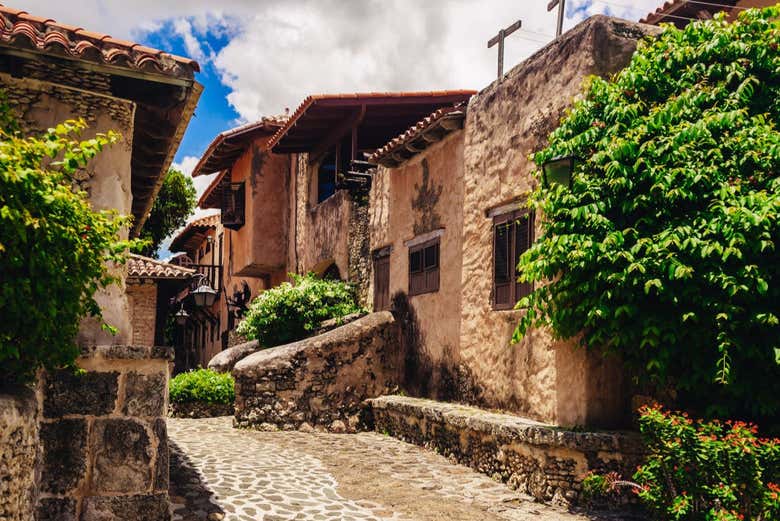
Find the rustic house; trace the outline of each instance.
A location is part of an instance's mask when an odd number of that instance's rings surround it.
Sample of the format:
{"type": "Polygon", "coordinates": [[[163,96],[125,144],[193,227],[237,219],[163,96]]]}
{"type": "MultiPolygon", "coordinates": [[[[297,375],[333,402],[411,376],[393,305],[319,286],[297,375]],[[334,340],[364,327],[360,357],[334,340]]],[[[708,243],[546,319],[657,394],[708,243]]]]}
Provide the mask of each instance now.
{"type": "MultiPolygon", "coordinates": [[[[111,208],[135,218],[129,234],[135,237],[144,223],[194,110],[202,88],[193,78],[199,68],[196,62],[132,43],[28,14],[22,11],[0,6],[0,84],[26,132],[42,131],[67,119],[83,118],[89,127],[84,137],[111,130],[122,134],[123,142],[102,152],[80,176],[81,187],[88,190],[95,208],[111,208]]],[[[80,344],[129,343],[131,334],[127,300],[122,285],[109,288],[97,296],[106,321],[119,329],[116,338],[101,330],[98,320],[86,320],[80,332],[80,344]]]]}

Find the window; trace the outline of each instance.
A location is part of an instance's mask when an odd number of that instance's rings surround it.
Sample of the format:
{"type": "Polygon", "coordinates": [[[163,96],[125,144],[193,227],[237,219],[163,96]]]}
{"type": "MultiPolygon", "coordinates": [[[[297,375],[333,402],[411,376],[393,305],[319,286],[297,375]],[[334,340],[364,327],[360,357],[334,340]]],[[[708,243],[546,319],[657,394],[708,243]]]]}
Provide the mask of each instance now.
{"type": "Polygon", "coordinates": [[[409,296],[416,295],[425,293],[438,291],[439,287],[439,261],[440,243],[438,237],[424,243],[409,248],[409,296]]]}
{"type": "Polygon", "coordinates": [[[221,221],[224,227],[235,230],[241,229],[245,222],[245,182],[239,183],[231,183],[222,191],[221,221]]]}
{"type": "Polygon", "coordinates": [[[494,242],[493,271],[493,303],[494,309],[512,309],[518,300],[530,293],[532,289],[532,283],[518,283],[517,279],[520,274],[516,266],[520,255],[529,248],[533,240],[533,232],[534,214],[522,211],[517,211],[495,217],[493,231],[494,242]]]}
{"type": "Polygon", "coordinates": [[[373,269],[374,273],[374,300],[373,307],[375,311],[387,310],[390,306],[390,289],[389,285],[390,267],[390,253],[389,248],[385,248],[375,253],[373,269]]]}
{"type": "Polygon", "coordinates": [[[318,169],[317,196],[317,202],[320,203],[335,194],[336,188],[337,162],[337,156],[335,148],[325,156],[321,162],[318,169]]]}

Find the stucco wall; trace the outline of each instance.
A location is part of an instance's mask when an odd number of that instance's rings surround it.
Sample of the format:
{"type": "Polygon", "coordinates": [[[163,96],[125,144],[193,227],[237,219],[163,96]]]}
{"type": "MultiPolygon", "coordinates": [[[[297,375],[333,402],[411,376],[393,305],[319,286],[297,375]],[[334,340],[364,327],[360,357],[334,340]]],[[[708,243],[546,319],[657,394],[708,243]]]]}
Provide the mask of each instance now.
{"type": "Polygon", "coordinates": [[[582,82],[589,75],[610,75],[625,66],[635,50],[637,39],[655,29],[597,15],[582,23],[510,71],[502,81],[496,81],[470,100],[465,127],[464,170],[465,185],[463,239],[463,296],[461,335],[461,356],[469,370],[483,386],[483,399],[490,405],[515,411],[536,419],[567,425],[597,424],[606,426],[620,420],[624,398],[619,370],[615,361],[574,349],[572,343],[554,342],[546,331],[532,331],[520,345],[510,346],[509,341],[520,312],[491,310],[492,269],[492,220],[485,214],[491,209],[526,198],[536,183],[530,155],[544,146],[548,136],[581,89],[582,82]]]}
{"type": "MultiPolygon", "coordinates": [[[[371,251],[390,246],[390,295],[395,297],[396,302],[408,293],[409,277],[408,248],[405,242],[428,232],[443,230],[440,240],[440,286],[438,291],[406,298],[410,308],[406,318],[415,321],[414,327],[418,333],[416,340],[408,346],[410,358],[407,362],[407,386],[413,391],[443,399],[456,399],[459,384],[461,303],[463,198],[463,157],[464,133],[458,130],[395,169],[379,167],[374,177],[371,193],[370,212],[371,251]]],[[[373,277],[369,294],[373,297],[373,277]]]]}
{"type": "MultiPolygon", "coordinates": [[[[6,90],[10,104],[16,112],[25,131],[37,134],[68,119],[83,118],[89,126],[81,138],[89,139],[99,132],[115,131],[122,135],[121,142],[105,149],[93,159],[84,171],[77,174],[76,179],[80,188],[87,189],[95,209],[115,209],[125,215],[131,214],[131,156],[135,105],[131,102],[92,92],[28,78],[21,79],[0,73],[0,87],[6,90]]],[[[109,324],[118,328],[119,332],[116,336],[102,330],[100,321],[93,319],[84,319],[77,340],[82,345],[130,343],[132,332],[129,319],[129,310],[123,281],[97,293],[96,298],[103,312],[103,319],[109,324]]],[[[116,268],[116,272],[121,275],[124,268],[116,268]]]]}
{"type": "Polygon", "coordinates": [[[289,161],[286,156],[273,154],[266,150],[267,137],[256,139],[235,163],[231,171],[231,182],[246,181],[245,225],[237,231],[231,231],[233,248],[232,249],[234,274],[254,277],[283,270],[286,262],[288,222],[289,218],[288,202],[285,196],[289,188],[289,161]]]}

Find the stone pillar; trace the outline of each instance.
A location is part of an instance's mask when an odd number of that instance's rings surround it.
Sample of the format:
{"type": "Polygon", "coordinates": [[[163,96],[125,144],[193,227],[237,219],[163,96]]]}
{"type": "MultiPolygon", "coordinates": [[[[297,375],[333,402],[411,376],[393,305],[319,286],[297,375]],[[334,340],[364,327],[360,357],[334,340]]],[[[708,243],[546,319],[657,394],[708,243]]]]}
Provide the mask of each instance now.
{"type": "Polygon", "coordinates": [[[172,348],[124,346],[105,346],[85,350],[77,362],[83,373],[79,374],[67,370],[48,373],[42,376],[39,394],[41,409],[40,431],[41,453],[37,521],[57,520],[102,521],[126,520],[161,521],[170,519],[168,505],[169,464],[165,414],[167,410],[168,364],[173,355],[172,348]]]}

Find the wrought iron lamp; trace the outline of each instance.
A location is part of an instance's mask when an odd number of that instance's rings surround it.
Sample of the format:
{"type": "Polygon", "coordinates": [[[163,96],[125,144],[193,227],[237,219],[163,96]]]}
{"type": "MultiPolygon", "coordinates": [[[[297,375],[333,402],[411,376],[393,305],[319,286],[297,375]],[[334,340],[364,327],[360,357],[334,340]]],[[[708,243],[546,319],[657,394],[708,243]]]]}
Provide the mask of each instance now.
{"type": "Polygon", "coordinates": [[[188,317],[189,319],[189,314],[185,311],[182,303],[182,305],[179,311],[174,315],[175,319],[177,325],[182,326],[186,324],[188,317]]]}
{"type": "Polygon", "coordinates": [[[581,160],[579,157],[572,155],[558,156],[547,161],[542,165],[544,186],[548,188],[554,184],[559,184],[564,185],[570,188],[574,170],[577,162],[581,160]]]}
{"type": "Polygon", "coordinates": [[[199,286],[191,292],[195,306],[202,308],[207,308],[214,304],[217,296],[217,292],[205,282],[206,276],[203,274],[199,274],[200,280],[199,286]]]}

